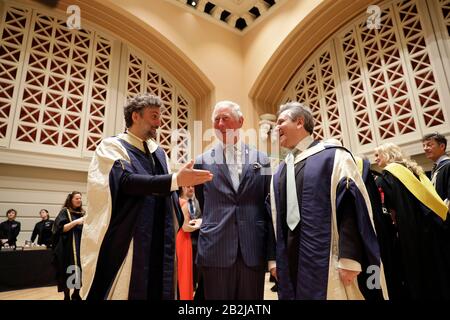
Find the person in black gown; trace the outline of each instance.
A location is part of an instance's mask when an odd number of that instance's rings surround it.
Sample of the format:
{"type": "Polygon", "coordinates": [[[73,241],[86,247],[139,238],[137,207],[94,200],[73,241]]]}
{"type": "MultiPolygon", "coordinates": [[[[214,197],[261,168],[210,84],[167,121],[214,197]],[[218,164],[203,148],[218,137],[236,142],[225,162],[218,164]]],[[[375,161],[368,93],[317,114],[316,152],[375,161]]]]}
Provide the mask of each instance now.
{"type": "MultiPolygon", "coordinates": [[[[424,136],[422,140],[423,147],[426,157],[434,162],[432,171],[431,172],[431,181],[438,194],[450,209],[450,157],[446,154],[447,140],[442,134],[437,133],[433,133],[424,136]]],[[[446,245],[443,249],[443,254],[446,260],[447,270],[450,270],[450,222],[449,213],[447,213],[447,218],[443,226],[438,228],[437,232],[441,243],[446,245]]],[[[447,279],[447,284],[445,285],[446,291],[446,299],[450,299],[450,275],[447,279]]]]}
{"type": "Polygon", "coordinates": [[[72,191],[67,197],[63,207],[56,218],[53,226],[55,262],[57,272],[58,292],[64,291],[64,300],[70,300],[70,289],[74,289],[72,296],[72,300],[81,300],[79,292],[81,285],[80,244],[85,212],[82,206],[82,197],[81,193],[77,191],[72,191]]]}
{"type": "Polygon", "coordinates": [[[447,210],[445,204],[434,191],[429,180],[424,174],[422,168],[403,154],[399,147],[391,143],[387,143],[376,148],[375,153],[376,162],[383,170],[381,175],[376,181],[383,194],[383,204],[390,214],[396,232],[392,247],[394,260],[391,274],[387,276],[390,300],[407,299],[419,300],[424,299],[444,299],[447,290],[445,286],[449,270],[445,268],[445,261],[440,253],[443,244],[438,241],[436,229],[442,223],[447,210]]]}

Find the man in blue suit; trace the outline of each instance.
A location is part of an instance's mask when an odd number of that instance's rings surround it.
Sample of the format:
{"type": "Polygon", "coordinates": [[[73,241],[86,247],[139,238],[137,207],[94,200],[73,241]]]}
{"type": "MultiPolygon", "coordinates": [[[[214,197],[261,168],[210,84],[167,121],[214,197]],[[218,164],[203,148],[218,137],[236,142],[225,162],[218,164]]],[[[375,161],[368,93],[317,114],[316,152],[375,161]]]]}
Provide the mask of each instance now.
{"type": "Polygon", "coordinates": [[[201,185],[196,186],[196,195],[199,201],[203,216],[198,242],[197,264],[201,269],[204,282],[204,294],[206,300],[217,300],[221,299],[236,300],[263,299],[264,289],[264,277],[268,261],[275,259],[275,241],[271,215],[264,204],[270,187],[269,160],[266,155],[251,148],[240,140],[239,132],[244,120],[239,105],[230,101],[220,101],[214,108],[212,119],[216,135],[220,141],[217,145],[197,158],[194,168],[209,170],[214,176],[214,180],[201,185]]]}

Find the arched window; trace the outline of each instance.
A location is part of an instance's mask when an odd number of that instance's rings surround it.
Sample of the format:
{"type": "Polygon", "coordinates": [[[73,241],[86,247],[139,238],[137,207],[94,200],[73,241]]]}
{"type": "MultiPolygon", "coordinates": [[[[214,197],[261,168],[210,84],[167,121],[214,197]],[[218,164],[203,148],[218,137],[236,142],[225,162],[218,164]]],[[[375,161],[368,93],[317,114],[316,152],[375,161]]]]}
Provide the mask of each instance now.
{"type": "Polygon", "coordinates": [[[317,50],[301,67],[291,81],[282,102],[293,100],[304,101],[309,105],[318,121],[315,130],[315,136],[319,138],[333,138],[340,139],[356,153],[371,152],[376,145],[386,142],[393,142],[413,146],[414,152],[420,152],[418,143],[424,134],[436,131],[450,134],[450,108],[448,104],[450,98],[447,78],[450,73],[448,58],[450,19],[449,11],[450,1],[446,0],[434,1],[399,0],[386,2],[380,5],[380,21],[379,28],[369,28],[367,22],[369,14],[365,13],[343,28],[317,50]]]}
{"type": "Polygon", "coordinates": [[[182,163],[187,160],[188,147],[186,134],[181,133],[174,142],[171,138],[172,131],[179,129],[188,130],[194,101],[172,76],[168,74],[146,55],[130,45],[103,31],[87,21],[81,20],[81,29],[69,29],[66,24],[66,16],[27,4],[22,4],[16,1],[5,1],[1,13],[0,36],[0,147],[15,151],[30,151],[39,154],[61,155],[81,160],[86,164],[101,139],[123,131],[123,106],[127,98],[137,93],[146,91],[161,96],[165,106],[162,116],[162,124],[158,137],[159,142],[170,156],[175,144],[181,145],[173,159],[182,163]]]}

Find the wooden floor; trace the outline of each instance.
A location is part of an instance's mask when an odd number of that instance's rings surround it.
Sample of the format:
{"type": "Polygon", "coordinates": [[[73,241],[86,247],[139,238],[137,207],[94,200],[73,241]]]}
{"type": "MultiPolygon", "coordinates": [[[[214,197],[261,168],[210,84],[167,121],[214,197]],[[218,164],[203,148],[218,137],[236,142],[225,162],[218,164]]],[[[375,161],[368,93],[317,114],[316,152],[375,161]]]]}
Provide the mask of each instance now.
{"type": "Polygon", "coordinates": [[[36,288],[11,291],[0,292],[0,300],[62,300],[63,294],[57,292],[57,286],[51,286],[49,287],[44,287],[36,288]]]}
{"type": "MultiPolygon", "coordinates": [[[[0,300],[63,300],[63,293],[58,293],[55,285],[50,287],[45,287],[28,289],[13,291],[0,292],[0,300]]],[[[268,272],[266,275],[265,289],[264,298],[266,300],[277,300],[277,294],[269,289],[274,285],[268,281],[269,277],[268,272]]]]}

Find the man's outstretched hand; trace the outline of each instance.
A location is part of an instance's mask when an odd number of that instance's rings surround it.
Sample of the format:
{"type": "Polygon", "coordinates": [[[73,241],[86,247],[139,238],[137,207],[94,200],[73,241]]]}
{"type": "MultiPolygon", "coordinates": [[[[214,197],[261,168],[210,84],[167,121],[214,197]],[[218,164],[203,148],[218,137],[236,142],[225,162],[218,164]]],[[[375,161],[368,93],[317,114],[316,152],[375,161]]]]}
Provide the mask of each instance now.
{"type": "Polygon", "coordinates": [[[346,286],[347,286],[354,282],[360,272],[361,271],[355,271],[344,269],[338,268],[340,278],[345,287],[346,286]]]}
{"type": "Polygon", "coordinates": [[[187,163],[178,171],[177,176],[177,183],[179,187],[184,186],[192,186],[205,183],[212,180],[213,176],[208,170],[201,170],[193,169],[194,161],[193,159],[187,163]]]}

